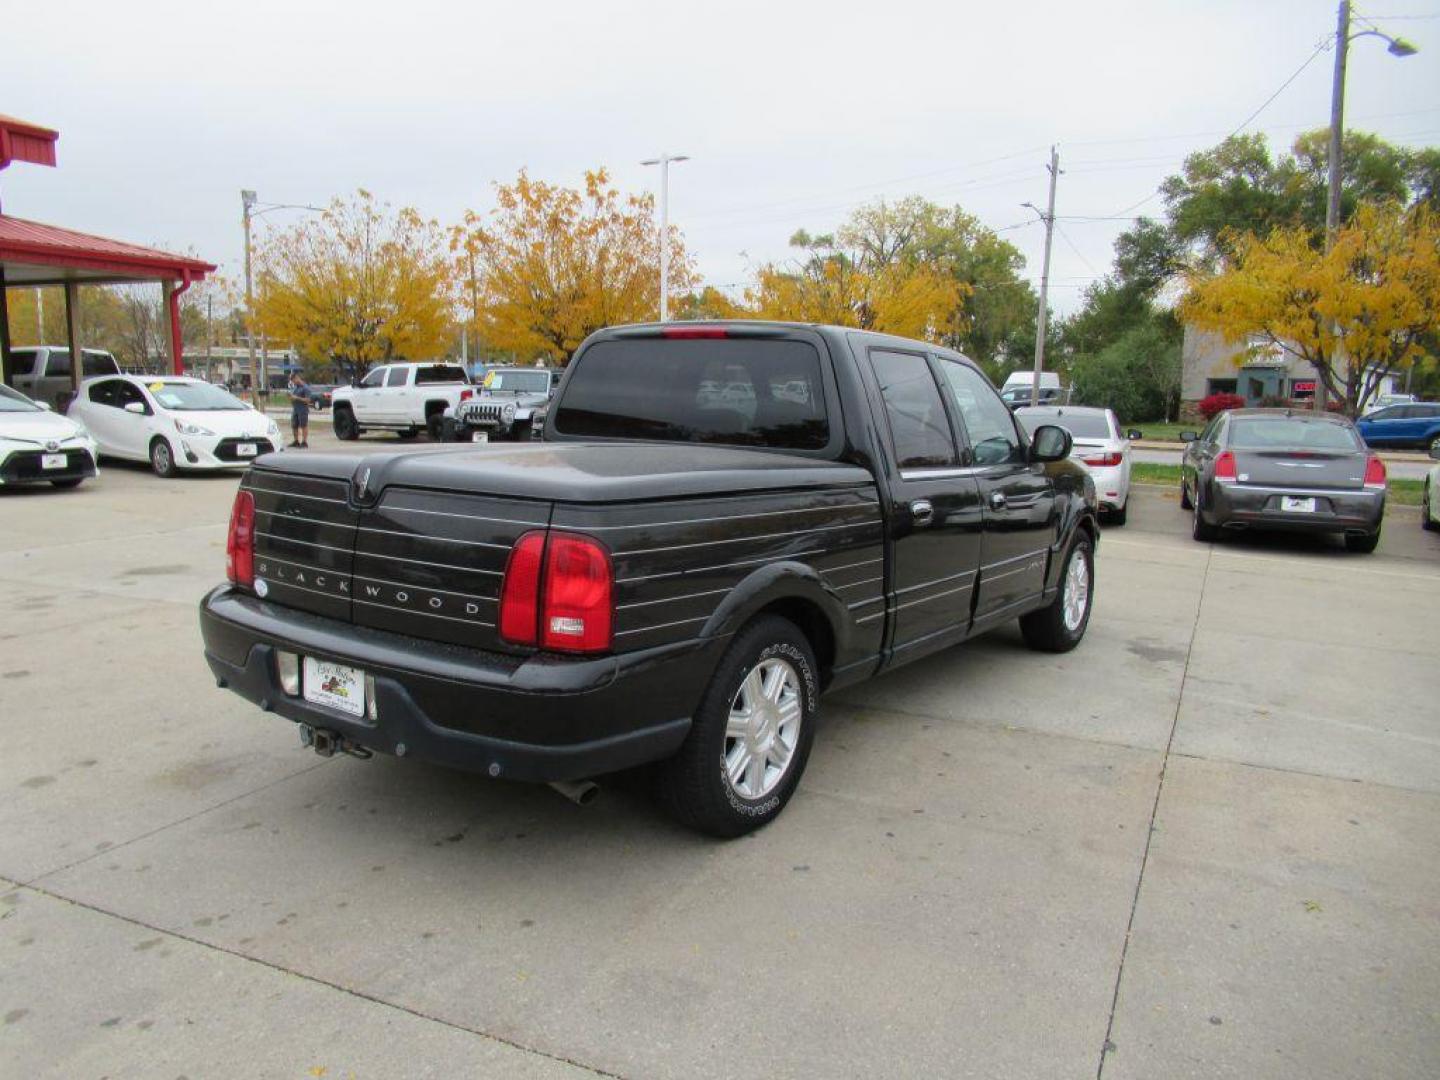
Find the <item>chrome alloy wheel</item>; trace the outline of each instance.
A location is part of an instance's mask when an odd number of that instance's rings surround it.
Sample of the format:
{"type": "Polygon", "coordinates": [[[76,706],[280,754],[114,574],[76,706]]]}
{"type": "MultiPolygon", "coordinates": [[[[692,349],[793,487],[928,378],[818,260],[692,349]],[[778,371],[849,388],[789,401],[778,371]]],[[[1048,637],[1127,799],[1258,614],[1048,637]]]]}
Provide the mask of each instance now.
{"type": "Polygon", "coordinates": [[[1084,618],[1088,606],[1090,593],[1090,574],[1088,561],[1077,550],[1072,556],[1066,573],[1062,604],[1063,619],[1066,629],[1072,633],[1078,630],[1084,618]]]}
{"type": "Polygon", "coordinates": [[[777,658],[763,660],[747,674],[731,702],[721,768],[727,783],[742,799],[753,800],[761,798],[773,791],[787,773],[799,738],[803,715],[799,676],[788,661],[777,658]]]}

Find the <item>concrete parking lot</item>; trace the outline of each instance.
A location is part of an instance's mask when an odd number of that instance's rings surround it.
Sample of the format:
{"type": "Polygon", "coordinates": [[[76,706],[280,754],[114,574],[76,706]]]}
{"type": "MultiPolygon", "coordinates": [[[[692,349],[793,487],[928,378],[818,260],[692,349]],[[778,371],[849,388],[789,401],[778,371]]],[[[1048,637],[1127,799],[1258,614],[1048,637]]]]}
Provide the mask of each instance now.
{"type": "MultiPolygon", "coordinates": [[[[1065,657],[1030,653],[1006,631],[831,698],[801,792],[773,827],[729,844],[696,837],[660,818],[637,783],[616,783],[584,810],[544,788],[505,784],[389,758],[324,760],[301,751],[294,726],[215,688],[201,656],[195,602],[223,573],[224,530],[235,477],[164,480],[118,465],[76,491],[0,492],[0,973],[0,1074],[19,1077],[456,1076],[1432,1077],[1440,1060],[1440,537],[1420,532],[1416,511],[1396,508],[1375,556],[1347,556],[1337,543],[1265,538],[1196,545],[1170,491],[1140,490],[1125,528],[1107,530],[1098,553],[1096,607],[1086,642],[1065,657]]],[[[350,450],[390,447],[383,435],[350,450]]]]}

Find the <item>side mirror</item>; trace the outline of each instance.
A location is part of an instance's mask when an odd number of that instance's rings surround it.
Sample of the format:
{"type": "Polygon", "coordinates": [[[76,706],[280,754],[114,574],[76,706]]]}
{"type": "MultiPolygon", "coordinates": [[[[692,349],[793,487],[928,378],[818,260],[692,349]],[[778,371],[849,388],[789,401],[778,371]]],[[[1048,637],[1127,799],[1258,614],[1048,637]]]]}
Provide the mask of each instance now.
{"type": "Polygon", "coordinates": [[[1179,432],[1179,438],[1182,443],[1188,443],[1197,441],[1199,437],[1197,432],[1186,430],[1179,432]]]}
{"type": "Polygon", "coordinates": [[[1127,440],[1138,440],[1143,438],[1143,432],[1139,429],[1132,428],[1127,431],[1126,436],[1127,440]]]}
{"type": "Polygon", "coordinates": [[[1073,440],[1069,430],[1055,425],[1043,425],[1036,428],[1031,440],[1030,461],[1035,462],[1051,462],[1063,460],[1068,457],[1073,446],[1073,440]]]}
{"type": "Polygon", "coordinates": [[[140,402],[129,402],[123,407],[126,412],[138,415],[146,415],[148,410],[145,404],[140,402]]]}

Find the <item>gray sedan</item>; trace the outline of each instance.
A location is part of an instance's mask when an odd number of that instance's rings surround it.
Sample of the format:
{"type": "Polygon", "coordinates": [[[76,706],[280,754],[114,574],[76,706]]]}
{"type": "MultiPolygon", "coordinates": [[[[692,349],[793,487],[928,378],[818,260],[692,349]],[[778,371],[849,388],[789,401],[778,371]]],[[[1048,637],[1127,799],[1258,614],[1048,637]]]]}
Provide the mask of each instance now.
{"type": "Polygon", "coordinates": [[[1226,411],[1214,417],[1201,434],[1181,432],[1181,439],[1187,443],[1182,461],[1181,506],[1193,512],[1193,537],[1201,541],[1215,541],[1222,531],[1253,528],[1325,532],[1343,535],[1347,550],[1369,553],[1378,545],[1386,493],[1386,469],[1378,457],[1367,448],[1349,418],[1306,412],[1255,409],[1226,411]]]}

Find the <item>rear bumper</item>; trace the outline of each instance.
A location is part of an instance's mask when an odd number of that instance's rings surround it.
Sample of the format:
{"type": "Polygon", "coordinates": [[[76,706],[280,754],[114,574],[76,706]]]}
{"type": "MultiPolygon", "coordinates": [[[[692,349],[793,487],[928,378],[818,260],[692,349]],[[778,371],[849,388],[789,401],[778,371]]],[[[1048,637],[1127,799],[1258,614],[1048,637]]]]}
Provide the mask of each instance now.
{"type": "Polygon", "coordinates": [[[502,778],[531,781],[572,780],[599,775],[673,755],[685,738],[695,708],[728,639],[700,639],[660,648],[600,658],[516,657],[421,640],[284,608],[222,586],[204,597],[199,610],[206,659],[220,686],[292,721],[339,734],[371,750],[410,757],[502,778]],[[358,667],[373,678],[377,718],[359,718],[285,694],[279,683],[274,653],[282,649],[358,667]]]}
{"type": "Polygon", "coordinates": [[[1384,491],[1283,488],[1243,484],[1212,483],[1203,515],[1209,523],[1228,529],[1254,528],[1337,533],[1374,533],[1380,528],[1385,504],[1384,491]],[[1285,511],[1278,507],[1283,496],[1315,499],[1317,509],[1312,512],[1285,511]]]}

